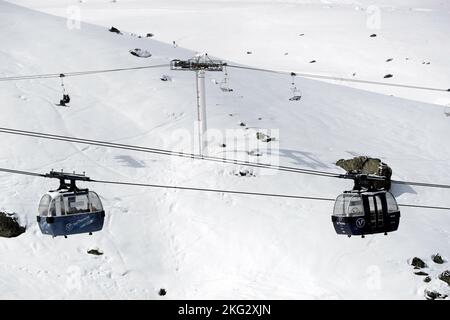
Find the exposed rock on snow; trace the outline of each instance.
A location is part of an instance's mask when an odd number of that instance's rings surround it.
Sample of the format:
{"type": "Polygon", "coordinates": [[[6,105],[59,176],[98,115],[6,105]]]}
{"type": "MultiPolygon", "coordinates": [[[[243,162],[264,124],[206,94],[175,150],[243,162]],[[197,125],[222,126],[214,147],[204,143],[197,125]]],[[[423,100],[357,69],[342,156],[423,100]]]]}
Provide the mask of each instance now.
{"type": "Polygon", "coordinates": [[[434,262],[438,264],[443,264],[444,262],[444,260],[438,252],[437,254],[433,255],[432,256],[433,263],[434,262]]]}
{"type": "Polygon", "coordinates": [[[265,134],[261,132],[257,132],[256,134],[256,138],[261,141],[265,142],[269,142],[275,140],[275,139],[266,134],[265,134]]]}
{"type": "Polygon", "coordinates": [[[140,49],[141,48],[136,48],[129,51],[130,53],[131,54],[138,57],[145,58],[151,57],[152,55],[149,51],[140,49]]]}
{"type": "Polygon", "coordinates": [[[445,299],[447,296],[448,295],[444,295],[434,290],[430,290],[426,289],[424,293],[425,294],[425,298],[428,300],[445,299]]]}
{"type": "Polygon", "coordinates": [[[160,296],[165,296],[167,293],[167,291],[163,288],[161,288],[158,293],[160,296]]]}
{"type": "Polygon", "coordinates": [[[255,174],[251,171],[247,169],[243,169],[245,170],[240,170],[234,174],[237,176],[252,177],[255,177],[255,174]]]}
{"type": "Polygon", "coordinates": [[[450,286],[450,271],[447,270],[445,271],[438,276],[439,279],[445,282],[450,286]]]}
{"type": "Polygon", "coordinates": [[[122,32],[118,29],[112,26],[109,30],[111,32],[119,34],[122,34],[122,32]]]}
{"type": "Polygon", "coordinates": [[[4,237],[9,238],[16,237],[25,232],[25,227],[20,226],[16,218],[15,219],[15,214],[9,214],[4,212],[0,212],[0,237],[4,237]]]}
{"type": "Polygon", "coordinates": [[[379,189],[389,190],[391,186],[391,182],[392,170],[387,164],[376,158],[372,158],[364,156],[359,156],[351,159],[341,159],[336,162],[336,165],[342,168],[348,172],[346,173],[370,174],[382,176],[387,179],[384,181],[369,181],[364,183],[363,187],[373,186],[374,188],[379,189]]]}
{"type": "Polygon", "coordinates": [[[164,74],[164,76],[163,74],[160,78],[161,81],[172,81],[172,78],[169,76],[164,74]]]}
{"type": "Polygon", "coordinates": [[[255,156],[257,157],[262,156],[262,152],[261,152],[257,150],[252,150],[248,152],[248,155],[255,156]]]}
{"type": "Polygon", "coordinates": [[[101,255],[103,255],[103,251],[102,253],[99,249],[91,249],[87,251],[88,254],[100,256],[101,255]]]}
{"type": "Polygon", "coordinates": [[[425,262],[421,259],[417,257],[414,257],[411,262],[411,265],[417,268],[426,268],[427,266],[425,262]]]}

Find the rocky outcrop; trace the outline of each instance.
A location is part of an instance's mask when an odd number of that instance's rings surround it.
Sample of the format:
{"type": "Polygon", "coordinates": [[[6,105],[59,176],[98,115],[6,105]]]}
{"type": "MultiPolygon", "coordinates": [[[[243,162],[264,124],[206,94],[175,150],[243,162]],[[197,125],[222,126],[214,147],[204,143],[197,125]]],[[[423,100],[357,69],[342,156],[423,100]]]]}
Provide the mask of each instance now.
{"type": "Polygon", "coordinates": [[[433,290],[426,290],[424,291],[425,297],[428,300],[444,299],[447,298],[447,295],[445,295],[433,290]]]}
{"type": "Polygon", "coordinates": [[[87,251],[88,254],[100,256],[101,255],[103,255],[103,252],[99,251],[101,250],[95,249],[91,249],[87,251]]]}
{"type": "Polygon", "coordinates": [[[417,257],[414,257],[411,262],[411,265],[417,268],[426,268],[427,266],[425,262],[421,259],[417,257]]]}
{"type": "Polygon", "coordinates": [[[445,271],[438,276],[438,277],[440,280],[446,282],[450,287],[450,271],[447,270],[445,271]]]}
{"type": "Polygon", "coordinates": [[[432,255],[432,259],[434,263],[439,264],[443,264],[445,262],[441,255],[438,253],[434,255],[432,255]]]}
{"type": "Polygon", "coordinates": [[[9,238],[16,237],[20,235],[25,232],[26,229],[19,224],[15,216],[15,214],[9,214],[4,212],[0,212],[0,237],[4,237],[9,238]]]}

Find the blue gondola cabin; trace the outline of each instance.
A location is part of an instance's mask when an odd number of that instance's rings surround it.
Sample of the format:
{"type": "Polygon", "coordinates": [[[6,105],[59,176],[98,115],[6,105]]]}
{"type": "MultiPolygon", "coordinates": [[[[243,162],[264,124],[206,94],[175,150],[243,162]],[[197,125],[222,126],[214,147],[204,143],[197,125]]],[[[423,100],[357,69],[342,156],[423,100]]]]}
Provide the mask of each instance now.
{"type": "Polygon", "coordinates": [[[39,214],[37,219],[41,232],[44,234],[52,235],[53,237],[84,233],[90,233],[100,231],[103,227],[105,215],[102,204],[98,195],[94,192],[86,189],[82,190],[77,190],[72,191],[64,190],[50,191],[41,198],[39,205],[39,214]]]}

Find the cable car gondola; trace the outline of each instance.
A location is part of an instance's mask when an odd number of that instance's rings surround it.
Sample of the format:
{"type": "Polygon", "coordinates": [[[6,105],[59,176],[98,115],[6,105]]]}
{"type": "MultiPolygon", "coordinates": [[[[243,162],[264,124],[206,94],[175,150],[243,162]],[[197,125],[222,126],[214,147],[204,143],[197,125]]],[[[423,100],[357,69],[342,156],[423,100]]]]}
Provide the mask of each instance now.
{"type": "MultiPolygon", "coordinates": [[[[371,188],[359,188],[360,184],[355,180],[355,186],[354,190],[345,192],[336,198],[332,219],[333,225],[337,234],[347,235],[349,237],[356,235],[364,237],[365,235],[383,233],[387,235],[388,232],[392,232],[398,229],[400,218],[400,211],[395,198],[388,190],[378,190],[371,188]]],[[[357,176],[353,179],[371,179],[370,177],[357,176]]]]}
{"type": "Polygon", "coordinates": [[[75,234],[90,233],[102,230],[104,222],[105,213],[99,197],[96,193],[87,189],[78,189],[75,183],[77,180],[86,181],[91,180],[84,175],[70,174],[52,171],[45,176],[52,178],[56,178],[60,180],[60,187],[56,190],[50,191],[42,197],[39,204],[37,220],[42,233],[54,236],[65,236],[75,234]]]}

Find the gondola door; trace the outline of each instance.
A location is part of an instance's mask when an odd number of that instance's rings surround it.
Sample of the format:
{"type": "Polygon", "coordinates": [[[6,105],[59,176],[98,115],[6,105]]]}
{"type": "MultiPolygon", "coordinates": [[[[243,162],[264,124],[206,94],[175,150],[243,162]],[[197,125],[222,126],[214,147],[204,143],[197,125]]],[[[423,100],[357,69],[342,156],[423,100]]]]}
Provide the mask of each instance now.
{"type": "Polygon", "coordinates": [[[389,216],[388,218],[386,199],[383,193],[367,195],[367,201],[369,209],[369,217],[367,217],[367,220],[370,221],[370,229],[371,233],[379,233],[386,232],[386,227],[387,227],[386,223],[389,223],[389,216]]]}

